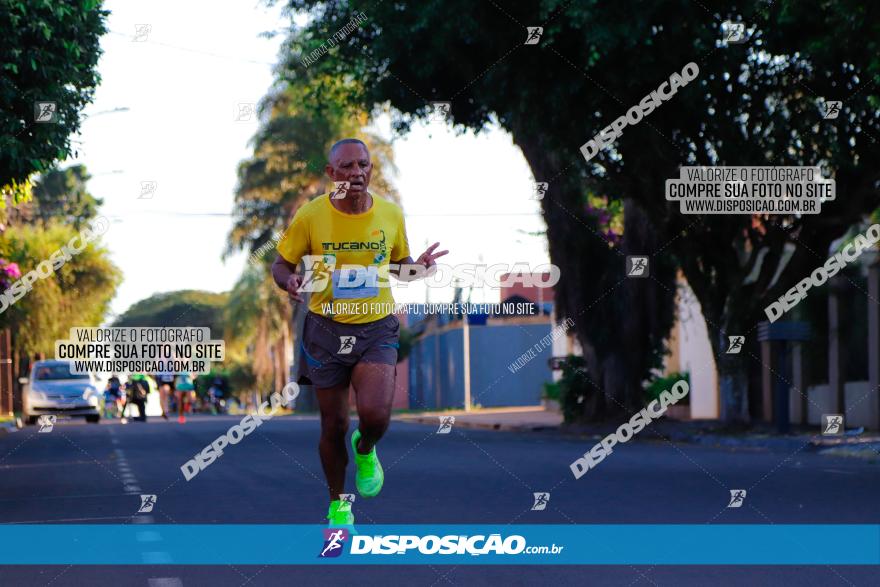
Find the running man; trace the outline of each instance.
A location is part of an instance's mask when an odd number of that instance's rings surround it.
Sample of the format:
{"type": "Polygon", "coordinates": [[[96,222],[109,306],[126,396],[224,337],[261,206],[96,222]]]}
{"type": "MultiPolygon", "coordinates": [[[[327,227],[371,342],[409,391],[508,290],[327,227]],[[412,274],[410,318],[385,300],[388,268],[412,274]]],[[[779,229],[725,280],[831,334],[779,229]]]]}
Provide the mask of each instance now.
{"type": "Polygon", "coordinates": [[[400,323],[392,312],[393,301],[387,276],[389,272],[404,281],[420,278],[448,251],[434,252],[440,243],[433,244],[415,262],[411,259],[402,210],[398,206],[367,191],[373,170],[368,149],[361,140],[345,138],[332,146],[325,172],[336,185],[334,191],[319,196],[299,209],[277,246],[279,253],[272,267],[274,281],[297,302],[304,302],[300,292],[312,291],[300,345],[305,359],[301,362],[299,383],[314,384],[321,414],[320,456],[329,491],[330,505],[327,517],[331,526],[352,526],[355,520],[349,507],[340,508],[348,459],[346,437],[349,425],[349,385],[354,386],[359,423],[350,440],[356,466],[356,488],[362,497],[375,497],[383,487],[384,475],[375,447],[389,426],[394,389],[400,323]],[[295,272],[302,259],[306,270],[305,276],[295,272]]]}

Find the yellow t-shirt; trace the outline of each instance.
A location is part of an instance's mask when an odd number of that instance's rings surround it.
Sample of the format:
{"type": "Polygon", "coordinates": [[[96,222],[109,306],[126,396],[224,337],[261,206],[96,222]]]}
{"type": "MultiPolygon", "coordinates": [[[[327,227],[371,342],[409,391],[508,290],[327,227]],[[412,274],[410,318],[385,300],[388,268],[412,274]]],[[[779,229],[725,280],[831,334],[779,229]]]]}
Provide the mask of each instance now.
{"type": "Polygon", "coordinates": [[[376,321],[392,313],[393,303],[387,265],[410,256],[403,214],[398,206],[371,193],[372,205],[368,211],[354,215],[341,212],[332,205],[328,194],[321,195],[299,209],[277,245],[278,254],[295,266],[302,260],[304,264],[303,290],[312,292],[308,310],[342,323],[358,324],[376,321]]]}

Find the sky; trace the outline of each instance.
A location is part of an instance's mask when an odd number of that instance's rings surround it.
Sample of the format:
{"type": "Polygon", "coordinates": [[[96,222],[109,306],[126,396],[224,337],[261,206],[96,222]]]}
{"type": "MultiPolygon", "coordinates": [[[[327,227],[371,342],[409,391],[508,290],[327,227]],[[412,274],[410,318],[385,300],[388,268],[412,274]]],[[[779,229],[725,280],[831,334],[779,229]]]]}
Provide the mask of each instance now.
{"type": "MultiPolygon", "coordinates": [[[[98,67],[102,79],[75,143],[79,154],[63,164],[84,163],[91,174],[90,193],[104,201],[101,211],[112,223],[103,240],[124,278],[111,305],[113,314],[123,313],[131,304],[159,292],[193,289],[221,292],[230,290],[247,262],[245,253],[221,260],[231,225],[237,166],[252,153],[250,139],[259,126],[255,116],[247,117],[247,105],[258,103],[273,82],[272,70],[284,35],[266,38],[260,33],[287,29],[279,7],[269,8],[258,2],[156,1],[107,1],[109,33],[102,39],[103,54],[98,67]]],[[[445,122],[417,123],[406,136],[392,137],[388,119],[378,119],[373,127],[394,141],[394,154],[399,173],[391,178],[400,193],[414,259],[428,244],[439,241],[451,253],[442,259],[449,263],[529,263],[532,267],[549,262],[545,236],[526,234],[547,229],[532,196],[534,180],[522,155],[507,133],[495,128],[479,134],[457,135],[445,122]]],[[[394,287],[394,298],[401,302],[450,302],[451,288],[427,290],[422,283],[394,287]]],[[[498,290],[474,290],[471,301],[498,301],[498,290]]]]}

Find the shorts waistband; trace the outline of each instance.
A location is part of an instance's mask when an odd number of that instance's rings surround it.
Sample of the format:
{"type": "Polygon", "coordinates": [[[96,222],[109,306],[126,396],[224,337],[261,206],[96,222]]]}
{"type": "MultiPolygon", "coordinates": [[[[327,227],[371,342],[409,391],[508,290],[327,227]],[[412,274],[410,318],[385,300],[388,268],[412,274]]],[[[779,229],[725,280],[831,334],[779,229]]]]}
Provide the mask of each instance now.
{"type": "Polygon", "coordinates": [[[306,318],[310,320],[310,318],[337,326],[344,327],[367,327],[379,324],[390,319],[396,319],[395,314],[390,314],[384,317],[374,321],[361,323],[349,323],[339,322],[317,313],[310,311],[308,311],[306,318]]]}

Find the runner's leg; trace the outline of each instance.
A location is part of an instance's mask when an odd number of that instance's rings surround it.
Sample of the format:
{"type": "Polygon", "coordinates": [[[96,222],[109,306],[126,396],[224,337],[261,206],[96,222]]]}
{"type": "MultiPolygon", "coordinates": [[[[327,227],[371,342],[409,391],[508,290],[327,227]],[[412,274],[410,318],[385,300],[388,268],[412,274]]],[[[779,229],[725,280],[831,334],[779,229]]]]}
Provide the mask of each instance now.
{"type": "Polygon", "coordinates": [[[168,404],[168,394],[171,387],[166,384],[162,384],[159,389],[160,395],[160,402],[162,413],[162,417],[167,420],[168,404]]]}
{"type": "Polygon", "coordinates": [[[188,391],[175,390],[175,397],[177,402],[178,416],[178,422],[183,424],[185,420],[186,405],[188,401],[189,393],[188,391]]]}
{"type": "Polygon", "coordinates": [[[361,454],[369,453],[385,432],[389,425],[394,393],[396,370],[396,365],[377,363],[357,363],[353,369],[352,374],[352,382],[356,392],[356,399],[359,422],[359,430],[361,434],[356,451],[361,454]]]}
{"type": "Polygon", "coordinates": [[[348,384],[329,388],[316,388],[321,418],[321,434],[319,446],[319,451],[331,501],[339,500],[339,494],[344,493],[345,470],[348,463],[348,453],[346,445],[346,437],[349,425],[349,415],[348,384]]]}

